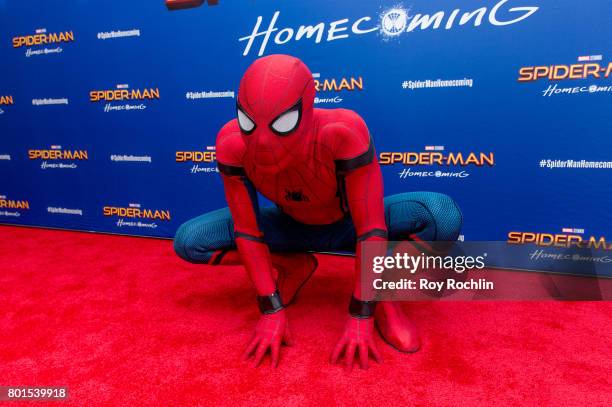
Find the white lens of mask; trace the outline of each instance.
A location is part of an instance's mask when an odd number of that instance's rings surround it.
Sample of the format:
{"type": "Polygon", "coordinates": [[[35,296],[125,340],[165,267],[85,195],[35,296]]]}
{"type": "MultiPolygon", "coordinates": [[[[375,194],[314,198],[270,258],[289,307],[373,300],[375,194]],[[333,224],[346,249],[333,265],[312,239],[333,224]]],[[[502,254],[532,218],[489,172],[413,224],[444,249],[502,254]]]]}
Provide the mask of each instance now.
{"type": "Polygon", "coordinates": [[[296,126],[298,122],[299,118],[299,112],[297,108],[284,114],[274,121],[272,128],[276,131],[280,133],[287,133],[293,130],[296,126]]]}
{"type": "Polygon", "coordinates": [[[246,132],[250,132],[254,129],[255,125],[248,116],[239,109],[238,108],[237,113],[237,114],[239,125],[242,130],[246,132]]]}

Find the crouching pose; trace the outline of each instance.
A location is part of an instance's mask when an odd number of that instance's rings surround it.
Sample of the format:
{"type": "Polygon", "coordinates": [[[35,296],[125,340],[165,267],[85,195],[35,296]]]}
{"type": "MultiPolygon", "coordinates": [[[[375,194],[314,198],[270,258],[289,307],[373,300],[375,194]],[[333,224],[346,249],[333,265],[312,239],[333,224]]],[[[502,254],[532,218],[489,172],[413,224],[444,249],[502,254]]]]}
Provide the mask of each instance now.
{"type": "Polygon", "coordinates": [[[284,55],[273,55],[256,60],[246,71],[240,83],[237,101],[237,118],[230,121],[219,131],[216,143],[217,159],[229,207],[205,214],[188,221],[179,228],[174,239],[174,246],[178,256],[190,262],[214,265],[243,264],[255,286],[261,315],[253,336],[244,353],[245,360],[252,356],[256,367],[269,350],[274,366],[278,363],[281,345],[289,340],[289,328],[285,309],[316,268],[316,258],[309,252],[326,251],[353,251],[356,255],[355,280],[343,334],[332,353],[332,364],[343,355],[346,367],[351,369],[356,351],[362,368],[367,368],[369,355],[379,362],[380,356],[373,339],[375,323],[385,341],[400,351],[414,352],[421,346],[417,330],[395,301],[377,303],[361,292],[359,273],[360,251],[358,243],[363,241],[419,239],[424,241],[457,240],[462,220],[460,211],[449,196],[428,192],[404,193],[383,198],[383,182],[373,143],[365,123],[355,112],[343,109],[313,109],[315,88],[311,72],[299,59],[284,55]],[[257,191],[277,205],[259,209],[257,191]]]}

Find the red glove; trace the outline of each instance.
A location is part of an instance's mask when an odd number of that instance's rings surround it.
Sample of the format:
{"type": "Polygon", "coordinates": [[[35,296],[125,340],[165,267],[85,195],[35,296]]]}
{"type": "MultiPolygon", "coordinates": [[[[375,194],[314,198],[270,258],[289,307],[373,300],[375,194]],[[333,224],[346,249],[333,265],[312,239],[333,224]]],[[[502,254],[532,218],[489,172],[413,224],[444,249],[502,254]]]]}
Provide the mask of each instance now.
{"type": "Polygon", "coordinates": [[[243,354],[243,361],[247,361],[254,352],[253,367],[257,367],[261,362],[266,352],[270,349],[272,364],[275,368],[278,364],[281,344],[290,345],[290,338],[287,318],[285,308],[273,314],[262,314],[256,326],[255,331],[250,343],[243,354]]]}
{"type": "Polygon", "coordinates": [[[339,357],[344,349],[345,366],[348,371],[352,369],[354,356],[356,349],[359,353],[360,364],[362,369],[368,369],[368,363],[369,353],[371,353],[374,359],[379,363],[383,360],[382,359],[374,341],[374,318],[357,318],[349,315],[342,338],[338,342],[333,352],[330,363],[334,364],[338,361],[339,357]]]}

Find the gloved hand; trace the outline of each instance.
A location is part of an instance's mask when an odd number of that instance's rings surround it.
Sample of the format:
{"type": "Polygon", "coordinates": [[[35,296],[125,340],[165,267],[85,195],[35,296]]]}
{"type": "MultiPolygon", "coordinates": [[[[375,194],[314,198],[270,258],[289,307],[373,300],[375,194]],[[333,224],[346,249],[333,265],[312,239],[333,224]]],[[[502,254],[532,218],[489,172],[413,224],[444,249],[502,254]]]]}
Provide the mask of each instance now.
{"type": "Polygon", "coordinates": [[[272,364],[275,368],[278,364],[280,353],[281,344],[290,345],[290,337],[287,318],[285,308],[273,314],[262,314],[257,324],[252,338],[250,343],[243,354],[243,361],[246,361],[254,354],[252,366],[256,367],[260,364],[267,351],[270,349],[272,364]]]}
{"type": "Polygon", "coordinates": [[[355,351],[359,351],[359,356],[360,364],[362,369],[368,369],[368,361],[370,352],[377,362],[381,363],[382,359],[374,341],[374,318],[357,318],[349,315],[343,335],[337,344],[332,354],[331,363],[335,365],[344,349],[345,368],[350,371],[352,369],[355,351]]]}

